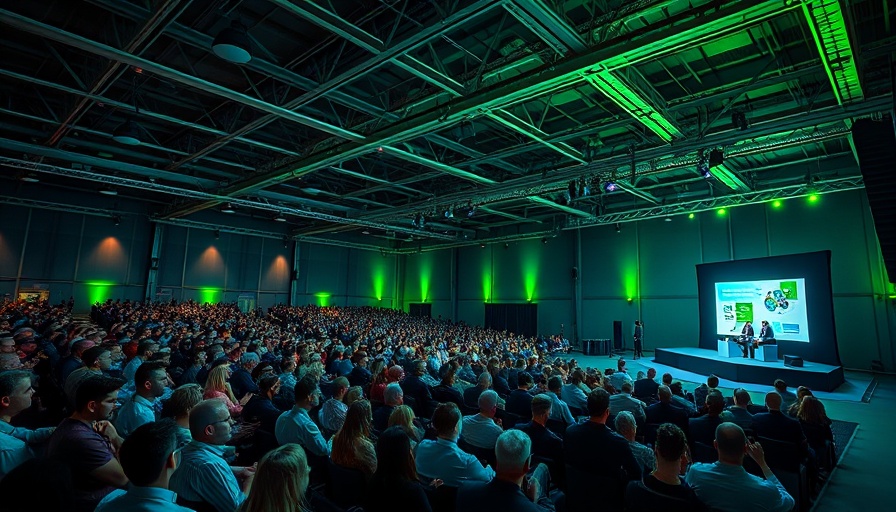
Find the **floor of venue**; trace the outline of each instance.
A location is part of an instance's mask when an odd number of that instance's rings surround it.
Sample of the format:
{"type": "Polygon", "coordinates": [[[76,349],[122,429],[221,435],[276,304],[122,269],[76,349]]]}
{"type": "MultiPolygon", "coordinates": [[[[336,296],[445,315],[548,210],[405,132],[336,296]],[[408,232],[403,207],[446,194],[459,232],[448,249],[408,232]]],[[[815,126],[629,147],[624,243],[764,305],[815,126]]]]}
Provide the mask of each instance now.
{"type": "MultiPolygon", "coordinates": [[[[814,393],[824,401],[828,415],[833,419],[855,422],[859,424],[839,464],[814,503],[812,512],[834,512],[855,511],[866,508],[892,507],[891,471],[896,460],[896,445],[892,436],[896,407],[896,376],[875,374],[845,370],[846,383],[832,393],[814,393]]],[[[706,380],[704,376],[653,363],[652,352],[648,351],[645,358],[633,360],[630,351],[624,355],[630,372],[635,373],[653,366],[659,374],[670,372],[675,379],[683,382],[685,389],[691,390],[706,380]]],[[[720,379],[720,387],[726,396],[739,386],[749,390],[754,403],[762,403],[764,394],[772,389],[772,385],[744,384],[720,379]]],[[[615,356],[612,360],[607,356],[587,356],[573,352],[569,356],[576,359],[581,366],[603,369],[615,366],[615,356]]],[[[799,383],[789,383],[794,389],[799,383]]]]}

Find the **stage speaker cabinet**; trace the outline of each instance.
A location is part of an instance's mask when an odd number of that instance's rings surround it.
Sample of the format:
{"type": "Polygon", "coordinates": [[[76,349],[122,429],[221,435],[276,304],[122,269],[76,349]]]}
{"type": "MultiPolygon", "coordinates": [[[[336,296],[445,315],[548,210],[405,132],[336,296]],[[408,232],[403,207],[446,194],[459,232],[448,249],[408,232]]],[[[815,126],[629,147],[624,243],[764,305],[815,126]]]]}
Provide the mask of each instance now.
{"type": "Polygon", "coordinates": [[[802,368],[804,365],[803,359],[801,357],[792,355],[784,355],[784,365],[790,367],[797,367],[802,368]]]}
{"type": "Polygon", "coordinates": [[[622,321],[613,321],[613,342],[614,350],[623,350],[623,332],[622,321]]]}

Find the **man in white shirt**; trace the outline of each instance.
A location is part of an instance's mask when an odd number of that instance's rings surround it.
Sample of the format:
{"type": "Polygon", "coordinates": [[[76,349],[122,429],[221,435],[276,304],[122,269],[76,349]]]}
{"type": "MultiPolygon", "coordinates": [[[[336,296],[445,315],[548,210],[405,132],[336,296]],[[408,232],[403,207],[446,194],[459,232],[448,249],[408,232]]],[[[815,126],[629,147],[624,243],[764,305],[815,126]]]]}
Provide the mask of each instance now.
{"type": "Polygon", "coordinates": [[[464,441],[475,447],[489,449],[494,449],[496,441],[503,431],[500,419],[495,419],[498,399],[497,393],[493,390],[487,390],[480,394],[478,402],[480,412],[475,415],[463,417],[462,437],[464,441]]]}
{"type": "Polygon", "coordinates": [[[163,395],[168,381],[164,363],[160,362],[148,362],[141,365],[137,370],[135,377],[136,388],[135,392],[119,411],[115,421],[115,427],[121,437],[125,438],[138,427],[146,423],[155,421],[156,417],[154,407],[155,400],[163,395]]]}

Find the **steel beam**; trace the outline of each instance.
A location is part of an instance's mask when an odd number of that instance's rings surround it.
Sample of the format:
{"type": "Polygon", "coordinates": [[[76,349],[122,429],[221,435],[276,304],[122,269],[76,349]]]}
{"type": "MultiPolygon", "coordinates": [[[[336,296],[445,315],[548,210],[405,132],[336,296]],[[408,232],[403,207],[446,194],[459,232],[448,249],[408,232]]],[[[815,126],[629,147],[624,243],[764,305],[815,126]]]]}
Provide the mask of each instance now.
{"type": "Polygon", "coordinates": [[[336,34],[354,44],[373,53],[382,52],[385,48],[385,44],[379,39],[340,17],[336,14],[312,2],[294,3],[288,0],[268,0],[281,8],[336,34]]]}

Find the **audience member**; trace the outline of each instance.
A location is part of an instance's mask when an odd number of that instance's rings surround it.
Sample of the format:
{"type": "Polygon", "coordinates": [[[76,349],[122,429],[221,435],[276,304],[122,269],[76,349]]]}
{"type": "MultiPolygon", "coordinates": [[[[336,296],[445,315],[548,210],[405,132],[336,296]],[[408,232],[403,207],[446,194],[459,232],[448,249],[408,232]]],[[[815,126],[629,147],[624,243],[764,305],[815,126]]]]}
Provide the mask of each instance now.
{"type": "Polygon", "coordinates": [[[318,427],[309,416],[309,411],[318,405],[320,393],[317,380],[313,376],[307,375],[297,382],[294,390],[296,402],[290,411],[284,412],[278,419],[275,425],[275,436],[279,444],[294,443],[298,444],[311,454],[318,457],[325,457],[329,455],[329,448],[318,427]]]}
{"type": "Polygon", "coordinates": [[[790,512],[796,503],[766,463],[763,449],[759,443],[752,443],[747,440],[741,427],[733,423],[727,422],[719,425],[716,429],[714,444],[720,459],[714,463],[696,463],[689,468],[685,480],[692,487],[701,501],[714,510],[722,512],[754,512],[758,510],[773,512],[790,512]],[[743,460],[746,453],[759,465],[765,479],[750,474],[743,468],[743,460]]]}
{"type": "Polygon", "coordinates": [[[110,369],[112,364],[112,353],[108,348],[101,346],[94,346],[84,351],[81,355],[81,359],[84,365],[72,371],[64,382],[63,391],[66,397],[68,410],[74,410],[77,387],[87,378],[94,375],[102,375],[110,369]]]}
{"type": "Polygon", "coordinates": [[[653,404],[647,407],[646,412],[646,419],[647,423],[652,424],[672,423],[680,428],[683,432],[687,433],[688,429],[688,415],[686,411],[673,404],[672,399],[673,396],[668,386],[664,385],[660,385],[657,390],[658,403],[653,404]]]}
{"type": "Polygon", "coordinates": [[[40,445],[45,444],[55,429],[51,427],[32,430],[21,427],[12,427],[11,420],[20,413],[30,408],[35,391],[32,386],[32,376],[30,372],[19,370],[7,370],[0,373],[0,481],[15,468],[36,455],[34,449],[40,445]]]}
{"type": "Polygon", "coordinates": [[[403,404],[404,393],[398,382],[391,382],[386,387],[383,394],[384,404],[380,406],[374,411],[373,418],[373,427],[378,431],[384,431],[388,426],[388,420],[395,408],[403,404]]]}
{"type": "Polygon", "coordinates": [[[259,366],[260,360],[259,355],[253,352],[246,352],[240,356],[240,366],[230,375],[229,382],[233,396],[240,397],[258,392],[258,387],[252,374],[253,370],[259,366]]]}
{"type": "MultiPolygon", "coordinates": [[[[673,404],[685,410],[689,416],[697,416],[697,408],[694,402],[685,395],[681,381],[674,381],[669,386],[672,396],[673,404]]],[[[700,403],[700,407],[702,408],[704,404],[700,403]]]]}
{"type": "Polygon", "coordinates": [[[547,385],[548,391],[547,395],[552,399],[551,415],[549,419],[561,422],[566,425],[571,425],[576,422],[568,406],[561,398],[563,383],[562,377],[558,375],[554,375],[548,379],[547,385]]]}
{"type": "Polygon", "coordinates": [[[706,403],[706,397],[709,392],[718,388],[719,382],[719,378],[714,375],[707,376],[707,381],[694,389],[694,401],[699,407],[706,403]]]}
{"type": "Polygon", "coordinates": [[[517,372],[517,389],[512,390],[506,402],[505,410],[527,420],[531,414],[531,409],[532,395],[529,390],[533,385],[533,379],[528,373],[524,371],[517,372]]]}
{"type": "Polygon", "coordinates": [[[487,390],[479,395],[478,400],[479,414],[463,417],[462,439],[467,443],[475,447],[492,450],[494,449],[496,441],[503,431],[501,420],[494,417],[497,409],[498,394],[493,390],[487,390]]]}
{"type": "Polygon", "coordinates": [[[115,426],[118,434],[125,438],[139,426],[157,420],[154,407],[156,399],[163,395],[168,381],[164,365],[160,362],[145,362],[135,372],[135,392],[125,403],[118,412],[115,422],[115,426]]]}
{"type": "Polygon", "coordinates": [[[827,417],[823,403],[813,396],[806,396],[800,403],[800,408],[797,414],[797,418],[809,445],[817,455],[820,465],[826,469],[832,469],[836,461],[833,458],[835,440],[831,429],[832,421],[827,417]]]}
{"type": "Polygon", "coordinates": [[[549,417],[552,404],[551,398],[543,393],[533,397],[532,406],[532,419],[528,422],[519,424],[514,427],[528,434],[532,442],[531,449],[532,454],[550,462],[549,467],[553,481],[559,485],[565,483],[565,462],[563,444],[563,440],[553,432],[546,428],[547,421],[549,417]]]}
{"type": "Polygon", "coordinates": [[[456,365],[447,364],[440,367],[440,371],[442,376],[440,384],[432,389],[431,394],[433,399],[441,403],[450,402],[456,404],[461,409],[464,405],[464,401],[462,393],[455,388],[456,378],[456,365]]]}
{"type": "Polygon", "coordinates": [[[116,488],[122,487],[129,482],[116,456],[123,440],[117,433],[113,425],[108,421],[116,406],[118,392],[124,384],[124,380],[103,376],[92,376],[84,381],[77,390],[74,413],[61,422],[49,440],[48,457],[65,465],[70,469],[74,488],[70,508],[74,512],[92,512],[101,500],[116,488]]]}
{"type": "Polygon", "coordinates": [[[669,422],[658,427],[654,452],[656,469],[638,481],[629,482],[625,494],[625,511],[630,512],[708,512],[709,510],[699,499],[691,486],[679,477],[689,465],[686,435],[681,429],[669,422]]]}
{"type": "Polygon", "coordinates": [[[404,431],[409,438],[412,450],[416,450],[416,446],[424,436],[424,431],[415,424],[416,417],[412,409],[407,405],[402,405],[395,408],[389,418],[388,427],[398,426],[404,431]]]}
{"type": "Polygon", "coordinates": [[[348,407],[344,400],[349,388],[349,382],[347,378],[342,376],[334,379],[331,385],[332,396],[323,405],[319,413],[320,424],[324,431],[331,434],[336,432],[342,427],[348,407]]]}
{"type": "Polygon", "coordinates": [[[627,480],[635,479],[641,476],[640,467],[634,457],[629,444],[625,439],[607,427],[606,423],[609,415],[609,405],[610,397],[606,390],[597,388],[588,395],[588,413],[590,417],[588,421],[571,426],[567,429],[563,440],[564,448],[564,456],[567,463],[581,471],[606,477],[617,478],[622,470],[627,480]]]}
{"type": "Polygon", "coordinates": [[[228,381],[232,373],[228,365],[224,364],[213,367],[209,374],[205,385],[203,397],[206,399],[216,399],[223,402],[234,418],[241,413],[243,404],[244,405],[252,395],[245,395],[238,401],[233,394],[228,381]]]}
{"type": "Polygon", "coordinates": [[[610,374],[608,380],[615,390],[621,390],[624,383],[633,384],[633,380],[630,375],[628,375],[626,368],[626,361],[620,357],[617,361],[617,370],[610,374]]]}
{"type": "Polygon", "coordinates": [[[416,469],[421,478],[427,481],[438,479],[442,480],[446,486],[459,487],[461,483],[468,481],[490,481],[494,476],[494,470],[489,466],[483,467],[474,455],[463,452],[457,445],[457,441],[461,434],[462,428],[462,417],[459,409],[456,404],[451,402],[440,404],[433,413],[432,424],[437,436],[437,440],[423,440],[418,445],[416,453],[416,469]]]}
{"type": "Polygon", "coordinates": [[[547,495],[548,483],[548,471],[545,465],[539,465],[531,476],[527,476],[530,468],[531,440],[524,432],[517,430],[508,430],[500,435],[495,446],[497,464],[495,477],[487,482],[469,482],[461,486],[458,492],[456,510],[467,512],[493,512],[497,510],[511,510],[517,512],[553,511],[555,507],[547,495]]]}
{"type": "Polygon", "coordinates": [[[798,386],[796,394],[796,400],[791,403],[790,407],[786,410],[787,414],[791,417],[796,418],[798,414],[799,408],[803,399],[807,396],[814,396],[810,388],[803,386],[798,386]]]}
{"type": "Polygon", "coordinates": [[[118,490],[114,491],[105,497],[96,508],[96,512],[119,512],[152,511],[189,512],[190,509],[175,504],[176,494],[168,489],[170,479],[179,462],[179,448],[177,442],[177,426],[172,420],[164,420],[157,422],[150,422],[136,428],[122,444],[119,456],[123,470],[130,483],[128,491],[118,490]]]}
{"type": "Polygon", "coordinates": [[[696,418],[689,419],[688,434],[692,449],[697,441],[710,447],[715,439],[717,426],[722,423],[720,418],[720,414],[724,409],[724,399],[720,391],[716,390],[711,390],[707,393],[705,406],[706,414],[696,418]]]}
{"type": "Polygon", "coordinates": [[[585,378],[585,374],[580,368],[576,368],[570,375],[570,382],[563,386],[561,392],[561,399],[570,407],[578,411],[578,414],[583,414],[587,409],[587,395],[583,389],[585,378]]]}
{"type": "Polygon", "coordinates": [[[243,407],[241,414],[241,419],[247,423],[259,423],[259,428],[271,434],[274,433],[276,422],[280,415],[283,411],[277,408],[273,402],[274,397],[278,394],[281,384],[279,377],[271,373],[261,377],[258,383],[258,393],[253,395],[243,407]]]}
{"type": "MultiPolygon", "coordinates": [[[[419,480],[413,451],[408,437],[402,427],[394,426],[385,430],[378,439],[376,446],[377,467],[369,483],[364,508],[365,512],[432,512],[431,507],[423,486],[419,480]]],[[[441,485],[441,480],[433,480],[432,485],[441,485]]]]}
{"type": "Polygon", "coordinates": [[[633,389],[633,396],[643,401],[652,400],[655,396],[656,398],[659,385],[655,380],[657,371],[653,368],[649,368],[646,375],[646,378],[636,380],[633,389]]]}
{"type": "Polygon", "coordinates": [[[788,411],[792,403],[796,401],[797,397],[794,393],[788,390],[788,387],[785,381],[781,379],[776,379],[773,384],[775,391],[782,397],[781,410],[788,411]]]}
{"type": "Polygon", "coordinates": [[[643,422],[646,420],[646,403],[631,396],[632,390],[632,384],[624,381],[619,389],[619,393],[610,396],[610,414],[617,415],[623,411],[628,411],[632,413],[638,421],[643,422]]]}
{"type": "Polygon", "coordinates": [[[264,456],[258,464],[255,481],[246,498],[236,512],[308,512],[305,498],[309,483],[310,469],[305,453],[301,446],[290,443],[275,449],[264,456]]]}
{"type": "Polygon", "coordinates": [[[751,427],[753,415],[749,412],[748,407],[751,401],[749,393],[744,388],[737,388],[733,393],[734,404],[725,410],[731,415],[728,420],[738,425],[742,428],[746,429],[751,427]]]}
{"type": "Polygon", "coordinates": [[[628,441],[633,455],[641,469],[642,474],[646,473],[655,469],[655,463],[653,451],[651,449],[636,441],[637,429],[637,425],[634,415],[629,411],[621,411],[615,418],[615,427],[616,432],[628,441]]]}
{"type": "Polygon", "coordinates": [[[374,444],[371,440],[371,428],[372,422],[370,401],[362,400],[356,402],[349,406],[343,426],[335,435],[332,440],[332,449],[331,458],[334,463],[340,466],[360,470],[370,477],[376,470],[377,460],[374,444]]]}
{"type": "Polygon", "coordinates": [[[233,512],[245,499],[254,479],[255,467],[230,467],[224,458],[226,452],[225,445],[231,438],[232,419],[226,406],[221,400],[209,399],[201,402],[191,410],[189,419],[192,441],[181,450],[181,462],[170,478],[170,489],[178,494],[178,503],[194,509],[213,507],[217,512],[233,512]]]}
{"type": "Polygon", "coordinates": [[[485,391],[491,388],[492,382],[492,378],[490,372],[483,371],[478,377],[476,386],[472,386],[466,389],[463,394],[464,400],[464,404],[468,407],[474,407],[478,402],[479,396],[485,391]]]}
{"type": "Polygon", "coordinates": [[[192,383],[182,385],[175,389],[169,399],[164,403],[161,414],[161,418],[168,418],[174,420],[177,426],[177,433],[178,447],[182,447],[189,443],[192,439],[189,423],[189,415],[191,410],[203,400],[202,395],[202,388],[198,384],[192,383]]]}
{"type": "Polygon", "coordinates": [[[400,384],[406,397],[412,400],[414,411],[417,415],[422,415],[429,410],[429,403],[433,400],[429,386],[421,379],[427,373],[426,366],[426,362],[422,360],[415,360],[411,371],[400,384]]]}

